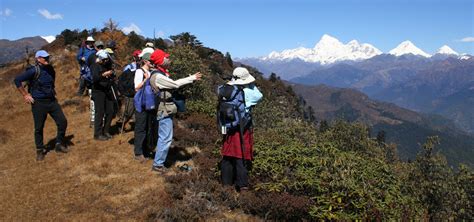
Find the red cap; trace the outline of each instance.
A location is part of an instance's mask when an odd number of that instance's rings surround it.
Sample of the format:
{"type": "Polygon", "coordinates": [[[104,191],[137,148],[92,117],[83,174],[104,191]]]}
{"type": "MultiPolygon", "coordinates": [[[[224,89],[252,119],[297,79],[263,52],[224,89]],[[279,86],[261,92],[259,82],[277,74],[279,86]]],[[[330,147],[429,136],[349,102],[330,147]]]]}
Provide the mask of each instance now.
{"type": "Polygon", "coordinates": [[[169,57],[169,54],[160,49],[156,49],[152,54],[150,58],[151,61],[156,65],[162,65],[165,57],[166,58],[169,57]]]}
{"type": "Polygon", "coordinates": [[[132,56],[134,57],[138,57],[141,52],[141,50],[135,50],[134,52],[133,50],[132,56]]]}

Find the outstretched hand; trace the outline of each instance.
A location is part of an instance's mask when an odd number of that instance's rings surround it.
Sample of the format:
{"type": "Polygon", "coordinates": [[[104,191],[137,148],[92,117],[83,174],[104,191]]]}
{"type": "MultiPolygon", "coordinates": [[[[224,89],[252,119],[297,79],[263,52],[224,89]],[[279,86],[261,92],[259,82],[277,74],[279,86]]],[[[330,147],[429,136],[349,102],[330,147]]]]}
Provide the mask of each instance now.
{"type": "Polygon", "coordinates": [[[204,74],[202,74],[199,72],[198,72],[194,74],[196,76],[196,80],[201,80],[203,75],[204,74]]]}

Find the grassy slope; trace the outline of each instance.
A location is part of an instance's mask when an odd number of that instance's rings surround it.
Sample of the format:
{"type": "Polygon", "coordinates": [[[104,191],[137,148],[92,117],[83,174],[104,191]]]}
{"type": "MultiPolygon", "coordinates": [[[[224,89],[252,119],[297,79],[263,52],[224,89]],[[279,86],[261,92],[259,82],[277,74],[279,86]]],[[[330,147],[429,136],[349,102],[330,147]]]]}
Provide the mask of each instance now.
{"type": "MultiPolygon", "coordinates": [[[[215,131],[215,119],[199,113],[189,113],[175,120],[175,140],[170,150],[171,170],[163,176],[151,173],[151,159],[143,165],[133,160],[133,147],[131,143],[134,136],[132,130],[105,142],[98,142],[92,139],[93,129],[89,127],[89,101],[87,97],[80,98],[74,97],[78,84],[76,80],[79,67],[75,62],[75,51],[53,46],[47,50],[54,55],[55,68],[57,73],[56,86],[59,101],[68,120],[67,138],[70,143],[71,152],[67,154],[58,154],[53,151],[47,154],[45,161],[39,163],[35,161],[35,150],[33,134],[33,121],[30,106],[25,104],[11,82],[15,75],[24,69],[22,64],[13,64],[0,70],[0,78],[4,80],[0,82],[0,104],[3,108],[0,112],[0,122],[3,127],[0,131],[0,200],[0,218],[25,221],[38,220],[66,220],[72,218],[76,220],[144,220],[157,218],[160,210],[175,204],[170,196],[170,191],[165,189],[168,185],[164,177],[182,174],[178,169],[179,165],[185,163],[193,167],[192,174],[199,174],[199,169],[203,164],[193,163],[196,157],[212,168],[216,165],[209,162],[207,155],[216,148],[214,133],[209,133],[210,128],[215,131]],[[197,145],[205,146],[206,152],[202,153],[197,145]]],[[[243,214],[238,210],[218,210],[222,213],[212,215],[213,219],[255,220],[254,217],[243,214]]],[[[45,144],[55,138],[56,128],[53,120],[48,117],[44,132],[45,144]]],[[[177,192],[185,192],[191,197],[196,194],[183,190],[177,192]]],[[[218,183],[213,176],[210,180],[218,183]]]]}

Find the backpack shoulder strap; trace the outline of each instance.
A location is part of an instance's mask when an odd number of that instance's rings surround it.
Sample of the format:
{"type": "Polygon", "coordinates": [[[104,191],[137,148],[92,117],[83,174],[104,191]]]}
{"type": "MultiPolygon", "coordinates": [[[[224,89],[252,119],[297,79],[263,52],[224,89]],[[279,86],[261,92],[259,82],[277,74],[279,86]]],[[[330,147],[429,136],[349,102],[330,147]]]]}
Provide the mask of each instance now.
{"type": "Polygon", "coordinates": [[[35,64],[34,69],[35,67],[35,72],[34,79],[35,81],[39,78],[41,73],[41,69],[39,65],[37,64],[35,64]]]}

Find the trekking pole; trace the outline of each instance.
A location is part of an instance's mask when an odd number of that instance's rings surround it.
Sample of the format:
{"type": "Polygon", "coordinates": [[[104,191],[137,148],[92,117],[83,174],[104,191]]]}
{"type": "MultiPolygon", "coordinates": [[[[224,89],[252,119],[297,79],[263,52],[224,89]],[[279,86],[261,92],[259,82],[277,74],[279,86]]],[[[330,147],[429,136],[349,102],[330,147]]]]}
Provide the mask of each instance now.
{"type": "Polygon", "coordinates": [[[243,135],[244,129],[242,117],[241,113],[238,111],[240,119],[239,122],[239,135],[241,148],[242,156],[242,161],[244,168],[246,167],[245,160],[245,153],[244,155],[245,148],[243,135]]]}
{"type": "Polygon", "coordinates": [[[129,105],[130,100],[127,97],[126,102],[122,115],[122,124],[120,133],[122,134],[124,129],[125,121],[126,123],[125,118],[125,113],[129,105]]]}

